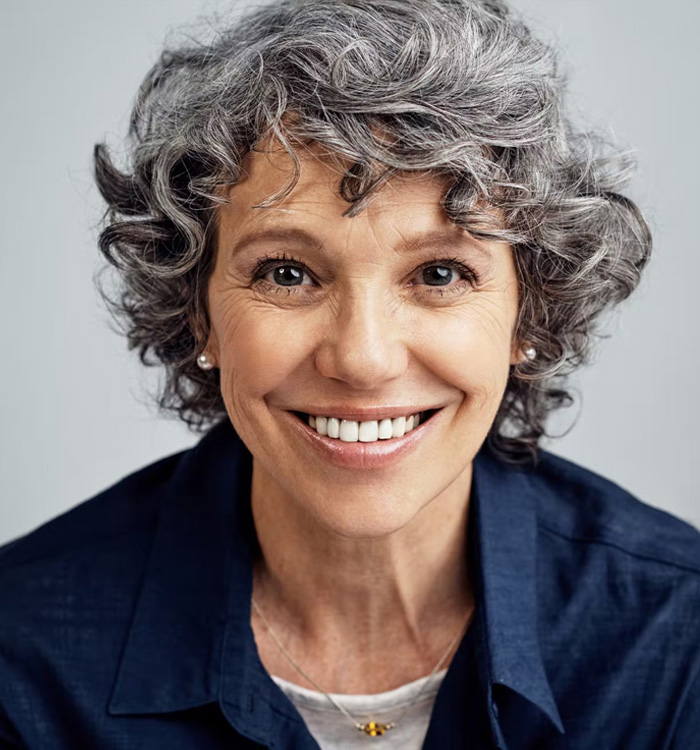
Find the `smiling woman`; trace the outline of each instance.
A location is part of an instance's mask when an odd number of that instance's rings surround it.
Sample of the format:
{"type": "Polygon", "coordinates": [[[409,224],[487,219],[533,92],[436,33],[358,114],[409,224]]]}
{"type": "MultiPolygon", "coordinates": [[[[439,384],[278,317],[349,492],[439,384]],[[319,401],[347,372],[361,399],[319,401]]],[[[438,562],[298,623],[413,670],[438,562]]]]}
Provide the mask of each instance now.
{"type": "Polygon", "coordinates": [[[166,50],[142,84],[131,118],[130,165],[120,170],[102,144],[95,148],[96,179],[109,208],[99,247],[121,276],[121,294],[110,303],[144,362],[163,366],[166,380],[159,404],[207,433],[195,448],[150,465],[0,551],[0,741],[12,748],[358,748],[374,741],[388,748],[486,747],[513,750],[692,747],[700,730],[700,534],[682,521],[644,504],[610,482],[539,448],[550,412],[569,402],[567,375],[587,358],[599,315],[634,291],[650,254],[649,230],[635,205],[620,192],[628,164],[573,128],[561,112],[561,86],[551,53],[497,0],[278,0],[216,30],[214,41],[166,50]]]}
{"type": "MultiPolygon", "coordinates": [[[[288,154],[274,143],[248,157],[244,178],[230,190],[229,202],[218,209],[217,256],[207,292],[211,331],[205,354],[219,369],[222,399],[239,436],[255,457],[252,494],[271,510],[297,506],[319,523],[319,529],[343,535],[378,537],[400,531],[421,509],[439,516],[464,504],[471,478],[471,462],[496,416],[511,368],[525,359],[514,339],[519,290],[511,248],[504,242],[478,240],[446,218],[440,204],[445,181],[435,176],[394,177],[359,216],[346,217],[347,203],[337,192],[337,171],[312,149],[297,154],[300,176],[280,211],[252,208],[287,180],[288,154]],[[379,423],[391,419],[391,433],[379,441],[379,423]],[[320,420],[313,430],[308,417],[320,420]]],[[[304,548],[309,541],[302,534],[294,541],[304,548]]]]}

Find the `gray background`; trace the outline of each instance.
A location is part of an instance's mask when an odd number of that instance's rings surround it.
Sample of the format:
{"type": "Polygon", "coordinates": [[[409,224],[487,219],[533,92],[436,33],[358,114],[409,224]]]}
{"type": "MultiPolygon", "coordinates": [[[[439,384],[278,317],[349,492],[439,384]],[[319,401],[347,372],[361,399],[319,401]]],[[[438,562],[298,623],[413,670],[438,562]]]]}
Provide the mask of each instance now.
{"type": "MultiPolygon", "coordinates": [[[[0,69],[3,112],[0,143],[2,171],[2,351],[4,355],[1,449],[0,543],[31,529],[156,458],[191,445],[197,438],[175,422],[158,418],[147,397],[157,383],[156,373],[145,373],[111,327],[92,284],[99,262],[95,239],[102,208],[91,178],[91,150],[96,140],[118,145],[125,131],[131,99],[169,29],[227,4],[210,0],[46,0],[0,0],[0,69]]],[[[513,3],[532,20],[533,26],[562,47],[570,76],[569,105],[584,123],[602,128],[620,144],[635,147],[640,167],[632,192],[651,222],[656,242],[655,256],[640,290],[609,323],[613,337],[601,345],[596,364],[581,374],[578,384],[583,397],[579,406],[556,424],[566,427],[580,410],[576,427],[549,447],[617,481],[647,502],[666,509],[700,526],[696,487],[699,448],[698,431],[699,225],[698,90],[700,5],[695,0],[655,2],[616,0],[519,0],[513,3]]]]}

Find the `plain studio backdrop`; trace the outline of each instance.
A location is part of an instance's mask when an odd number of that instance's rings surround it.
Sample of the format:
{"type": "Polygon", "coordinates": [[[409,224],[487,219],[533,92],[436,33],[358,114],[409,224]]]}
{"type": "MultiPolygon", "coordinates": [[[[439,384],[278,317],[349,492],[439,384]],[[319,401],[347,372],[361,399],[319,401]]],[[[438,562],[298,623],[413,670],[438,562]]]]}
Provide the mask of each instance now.
{"type": "MultiPolygon", "coordinates": [[[[2,0],[0,7],[0,49],[3,107],[0,146],[2,157],[2,354],[2,491],[0,497],[0,543],[28,531],[153,460],[193,444],[198,438],[174,420],[159,418],[147,395],[158,384],[155,372],[146,372],[111,326],[92,281],[102,262],[95,245],[103,207],[92,179],[92,145],[101,140],[119,148],[135,92],[170,30],[230,4],[209,0],[2,0]]],[[[559,429],[577,422],[567,435],[544,446],[613,479],[642,499],[700,526],[697,486],[700,445],[698,438],[698,334],[700,326],[699,126],[700,98],[698,85],[700,5],[695,0],[656,2],[621,0],[519,0],[512,3],[540,32],[560,46],[570,79],[568,103],[578,122],[601,128],[618,143],[635,150],[640,166],[631,190],[652,225],[655,252],[640,289],[609,322],[611,338],[601,342],[595,363],[578,377],[579,403],[555,421],[559,429]]]]}

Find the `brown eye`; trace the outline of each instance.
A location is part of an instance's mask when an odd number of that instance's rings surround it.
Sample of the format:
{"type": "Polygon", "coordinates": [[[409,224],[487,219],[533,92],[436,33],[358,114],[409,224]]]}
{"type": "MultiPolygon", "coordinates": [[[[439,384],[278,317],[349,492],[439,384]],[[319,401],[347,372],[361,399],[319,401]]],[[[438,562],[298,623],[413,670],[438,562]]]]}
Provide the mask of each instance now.
{"type": "Polygon", "coordinates": [[[444,286],[448,285],[453,281],[458,280],[459,276],[458,272],[454,269],[446,266],[434,265],[426,267],[422,271],[422,279],[425,284],[432,286],[444,286]]]}
{"type": "Polygon", "coordinates": [[[304,273],[300,268],[289,265],[275,267],[270,273],[272,277],[270,280],[274,283],[283,286],[295,286],[303,284],[304,273]]]}

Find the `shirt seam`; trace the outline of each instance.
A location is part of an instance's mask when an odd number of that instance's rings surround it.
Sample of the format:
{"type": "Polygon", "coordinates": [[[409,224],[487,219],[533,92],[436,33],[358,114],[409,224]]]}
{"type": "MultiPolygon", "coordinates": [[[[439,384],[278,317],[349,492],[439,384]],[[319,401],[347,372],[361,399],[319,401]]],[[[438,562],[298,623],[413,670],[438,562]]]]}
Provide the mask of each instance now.
{"type": "Polygon", "coordinates": [[[671,567],[680,570],[700,575],[700,567],[696,567],[655,556],[633,551],[613,541],[604,539],[583,536],[579,536],[567,534],[551,527],[542,521],[538,521],[538,528],[555,536],[576,543],[594,544],[609,547],[617,550],[635,558],[671,567]]]}

